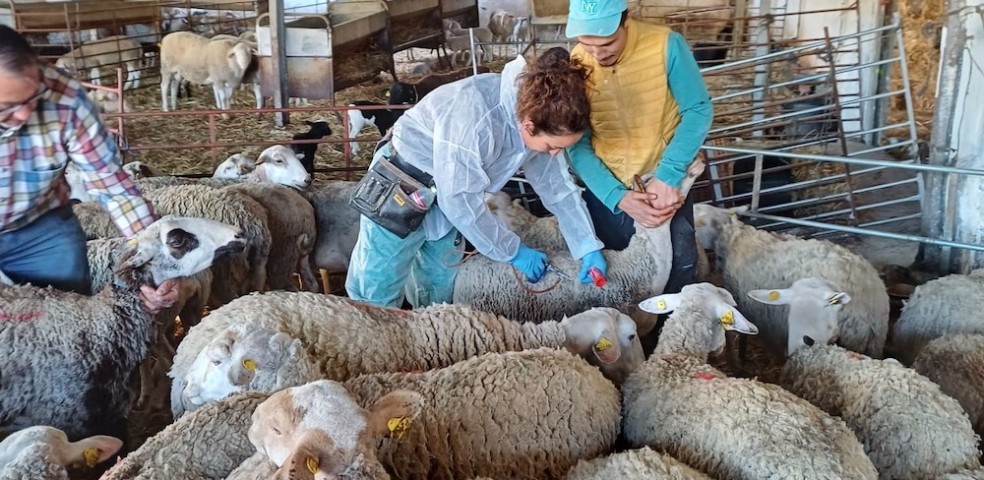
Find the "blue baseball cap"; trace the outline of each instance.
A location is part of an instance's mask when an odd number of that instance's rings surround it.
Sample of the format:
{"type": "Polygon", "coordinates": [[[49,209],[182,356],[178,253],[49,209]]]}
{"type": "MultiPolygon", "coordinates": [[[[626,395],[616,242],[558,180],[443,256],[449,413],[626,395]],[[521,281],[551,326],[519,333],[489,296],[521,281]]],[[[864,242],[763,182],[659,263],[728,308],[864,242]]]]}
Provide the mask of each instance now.
{"type": "Polygon", "coordinates": [[[606,37],[614,34],[619,26],[622,12],[627,9],[626,0],[570,0],[568,20],[566,27],[566,37],[575,38],[582,36],[593,36],[606,37]]]}

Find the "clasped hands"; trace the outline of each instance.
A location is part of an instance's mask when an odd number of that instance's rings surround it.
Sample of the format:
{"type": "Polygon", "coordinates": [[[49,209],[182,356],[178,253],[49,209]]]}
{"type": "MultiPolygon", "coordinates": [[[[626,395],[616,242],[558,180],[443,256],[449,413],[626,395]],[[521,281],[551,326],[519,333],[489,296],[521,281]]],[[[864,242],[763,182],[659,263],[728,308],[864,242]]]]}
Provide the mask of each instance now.
{"type": "Polygon", "coordinates": [[[629,191],[618,204],[618,207],[640,225],[647,228],[653,228],[661,225],[672,218],[678,209],[683,205],[685,198],[678,190],[657,179],[653,178],[646,185],[646,192],[629,191]]]}

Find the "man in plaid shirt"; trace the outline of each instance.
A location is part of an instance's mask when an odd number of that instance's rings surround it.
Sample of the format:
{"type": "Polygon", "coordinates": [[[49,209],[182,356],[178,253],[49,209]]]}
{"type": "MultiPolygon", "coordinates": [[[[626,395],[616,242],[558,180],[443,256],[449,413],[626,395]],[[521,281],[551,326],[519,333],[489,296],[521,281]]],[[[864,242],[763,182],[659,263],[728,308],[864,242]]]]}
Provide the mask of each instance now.
{"type": "MultiPolygon", "coordinates": [[[[157,220],[151,205],[141,197],[139,188],[122,169],[118,148],[80,84],[63,71],[44,64],[22,36],[9,27],[0,25],[0,271],[16,283],[28,283],[89,294],[90,284],[86,254],[86,239],[69,203],[69,189],[64,173],[67,163],[72,162],[84,176],[85,186],[106,208],[124,236],[130,237],[157,220]]],[[[177,297],[177,283],[172,280],[156,288],[144,285],[142,292],[147,310],[154,311],[173,304],[177,297]]]]}

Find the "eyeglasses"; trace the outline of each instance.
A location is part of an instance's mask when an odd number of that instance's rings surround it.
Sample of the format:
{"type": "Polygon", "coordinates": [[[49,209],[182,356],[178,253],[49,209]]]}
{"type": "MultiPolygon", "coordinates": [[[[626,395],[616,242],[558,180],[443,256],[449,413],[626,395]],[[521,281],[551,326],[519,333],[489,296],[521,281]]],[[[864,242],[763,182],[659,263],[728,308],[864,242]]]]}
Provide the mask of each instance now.
{"type": "Polygon", "coordinates": [[[46,94],[48,90],[45,84],[42,82],[39,86],[38,91],[28,99],[20,103],[9,106],[0,110],[0,119],[8,117],[25,106],[40,99],[46,94]]]}

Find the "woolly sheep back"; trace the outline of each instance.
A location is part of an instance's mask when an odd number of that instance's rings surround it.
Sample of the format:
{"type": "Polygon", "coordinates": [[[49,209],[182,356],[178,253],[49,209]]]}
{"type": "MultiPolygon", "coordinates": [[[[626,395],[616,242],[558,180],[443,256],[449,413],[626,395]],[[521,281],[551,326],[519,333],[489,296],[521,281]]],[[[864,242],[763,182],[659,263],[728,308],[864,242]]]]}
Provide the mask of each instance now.
{"type": "Polygon", "coordinates": [[[831,345],[818,345],[806,348],[791,357],[784,366],[780,380],[783,387],[832,415],[840,416],[855,432],[883,479],[912,478],[929,478],[959,469],[980,467],[978,440],[967,417],[956,400],[946,395],[931,381],[893,360],[877,360],[831,345]]]}
{"type": "Polygon", "coordinates": [[[345,386],[364,408],[392,390],[403,389],[418,392],[424,396],[425,406],[415,428],[411,426],[399,441],[384,440],[377,457],[395,478],[447,480],[472,477],[561,479],[580,458],[593,458],[611,451],[617,434],[620,414],[618,389],[596,369],[580,358],[565,351],[538,349],[498,354],[488,354],[462,361],[451,366],[418,374],[387,373],[360,376],[346,381],[345,386]]]}
{"type": "Polygon", "coordinates": [[[935,279],[917,287],[905,304],[893,331],[893,348],[898,359],[907,365],[911,364],[925,344],[934,339],[947,334],[966,333],[984,333],[984,322],[978,318],[984,307],[984,269],[980,269],[969,275],[954,274],[935,279]]]}
{"type": "Polygon", "coordinates": [[[52,460],[52,446],[43,443],[39,443],[29,447],[13,460],[6,465],[0,472],[0,480],[70,480],[66,468],[52,460]]]}
{"type": "Polygon", "coordinates": [[[615,480],[638,479],[667,480],[712,480],[706,475],[697,471],[668,455],[657,452],[648,447],[639,448],[588,461],[582,460],[567,474],[567,480],[615,480]]]}
{"type": "Polygon", "coordinates": [[[931,341],[921,350],[912,367],[917,372],[937,384],[944,393],[957,400],[966,412],[978,435],[984,435],[984,334],[959,334],[944,336],[931,341]]]}

